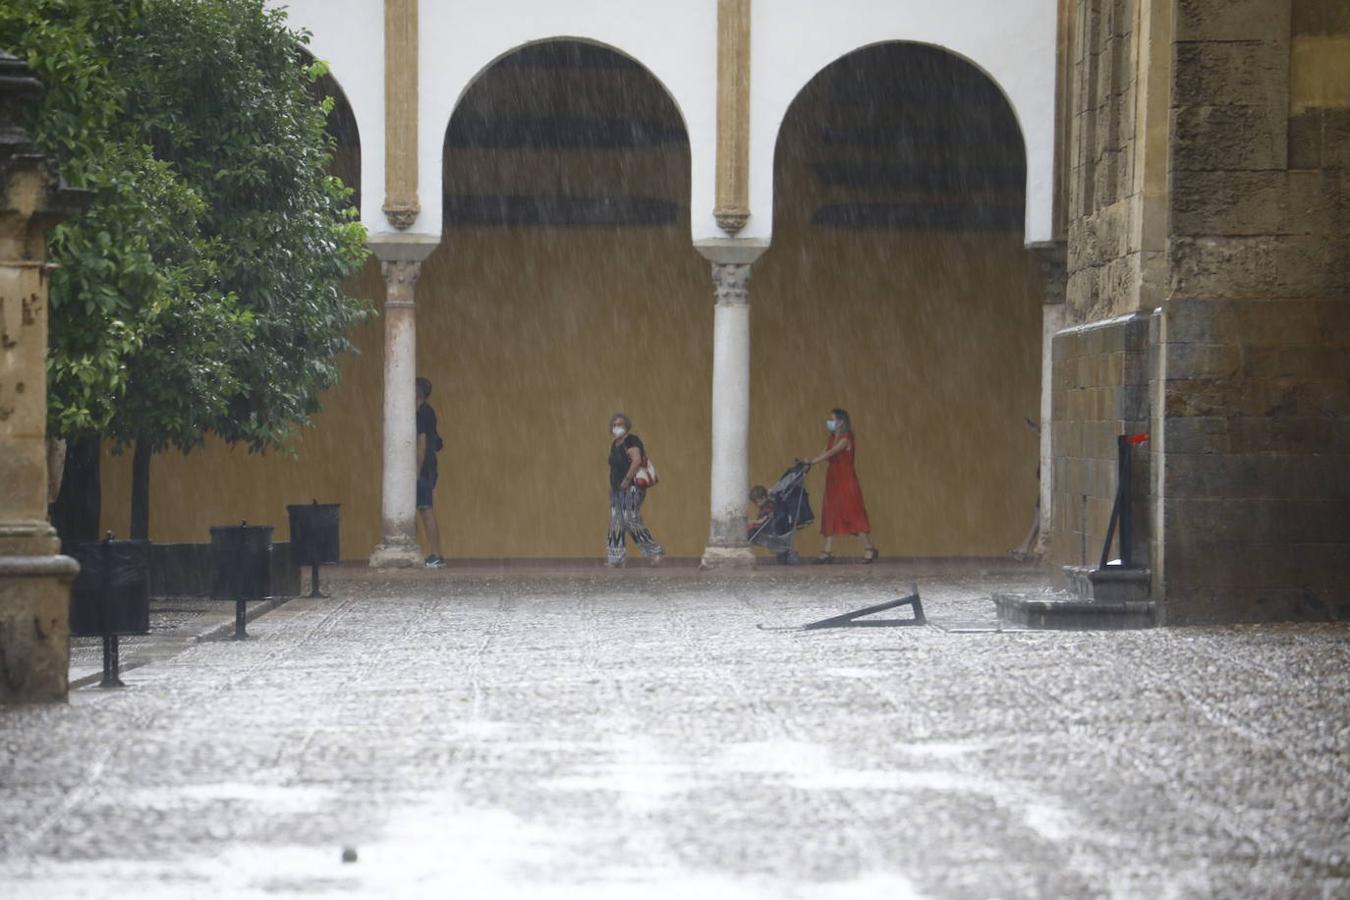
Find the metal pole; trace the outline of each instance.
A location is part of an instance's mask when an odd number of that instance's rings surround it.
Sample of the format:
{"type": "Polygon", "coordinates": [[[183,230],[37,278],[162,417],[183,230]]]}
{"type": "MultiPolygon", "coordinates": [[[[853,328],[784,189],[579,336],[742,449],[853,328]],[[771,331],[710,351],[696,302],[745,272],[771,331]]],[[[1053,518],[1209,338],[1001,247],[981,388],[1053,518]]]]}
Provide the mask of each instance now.
{"type": "Polygon", "coordinates": [[[105,634],[102,639],[103,643],[103,675],[99,688],[120,688],[125,686],[120,679],[120,666],[118,636],[105,634]]]}
{"type": "Polygon", "coordinates": [[[235,597],[235,631],[233,639],[237,641],[245,640],[249,637],[246,632],[246,603],[243,595],[242,558],[244,554],[245,523],[241,523],[238,529],[238,538],[235,551],[235,564],[233,568],[233,586],[235,597]]]}
{"type": "Polygon", "coordinates": [[[110,586],[111,578],[110,555],[112,534],[110,530],[101,544],[100,555],[100,591],[99,595],[100,629],[102,633],[103,673],[99,688],[119,688],[125,686],[120,680],[120,665],[118,641],[117,636],[111,633],[110,624],[110,586]]]}
{"type": "Polygon", "coordinates": [[[1088,536],[1088,494],[1081,495],[1082,501],[1081,505],[1080,530],[1081,545],[1080,550],[1080,566],[1086,567],[1086,552],[1088,536]]]}
{"type": "Polygon", "coordinates": [[[1118,486],[1120,558],[1123,567],[1128,568],[1132,567],[1132,546],[1131,491],[1129,448],[1128,437],[1121,434],[1118,438],[1118,486]]]}

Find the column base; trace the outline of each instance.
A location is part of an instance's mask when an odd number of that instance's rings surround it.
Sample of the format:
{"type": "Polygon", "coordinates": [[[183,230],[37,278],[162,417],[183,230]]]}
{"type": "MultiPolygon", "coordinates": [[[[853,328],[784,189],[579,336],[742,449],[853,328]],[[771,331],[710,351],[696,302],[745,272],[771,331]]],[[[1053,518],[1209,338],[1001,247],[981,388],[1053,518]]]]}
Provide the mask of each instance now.
{"type": "Polygon", "coordinates": [[[747,546],[709,546],[705,550],[700,562],[700,569],[747,569],[753,566],[755,558],[753,551],[747,546]]]}
{"type": "Polygon", "coordinates": [[[80,568],[72,558],[56,555],[10,556],[0,554],[0,706],[20,703],[65,701],[68,693],[69,654],[69,612],[71,585],[80,568]]]}
{"type": "Polygon", "coordinates": [[[424,561],[419,546],[415,544],[397,543],[387,543],[378,545],[369,560],[369,567],[374,568],[404,568],[420,566],[424,561]]]}

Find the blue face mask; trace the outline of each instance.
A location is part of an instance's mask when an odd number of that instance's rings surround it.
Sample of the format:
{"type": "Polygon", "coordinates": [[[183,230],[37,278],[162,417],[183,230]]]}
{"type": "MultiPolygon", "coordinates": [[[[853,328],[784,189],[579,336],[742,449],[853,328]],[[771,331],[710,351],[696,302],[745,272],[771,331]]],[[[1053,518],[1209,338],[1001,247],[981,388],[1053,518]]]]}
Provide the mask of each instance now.
{"type": "Polygon", "coordinates": [[[838,430],[839,420],[831,419],[826,420],[826,427],[829,432],[834,433],[838,430]]]}

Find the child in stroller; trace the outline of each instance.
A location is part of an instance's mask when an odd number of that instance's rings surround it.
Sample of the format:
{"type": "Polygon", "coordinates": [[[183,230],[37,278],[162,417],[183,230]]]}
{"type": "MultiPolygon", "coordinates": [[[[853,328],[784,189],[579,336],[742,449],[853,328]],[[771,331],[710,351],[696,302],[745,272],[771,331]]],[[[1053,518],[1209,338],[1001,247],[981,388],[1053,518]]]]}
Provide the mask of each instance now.
{"type": "Polygon", "coordinates": [[[747,530],[747,539],[753,545],[759,545],[776,554],[779,564],[797,564],[799,559],[793,547],[793,537],[796,530],[815,520],[804,485],[805,477],[809,467],[798,461],[784,473],[771,489],[758,484],[751,489],[750,500],[755,506],[756,513],[747,530]]]}

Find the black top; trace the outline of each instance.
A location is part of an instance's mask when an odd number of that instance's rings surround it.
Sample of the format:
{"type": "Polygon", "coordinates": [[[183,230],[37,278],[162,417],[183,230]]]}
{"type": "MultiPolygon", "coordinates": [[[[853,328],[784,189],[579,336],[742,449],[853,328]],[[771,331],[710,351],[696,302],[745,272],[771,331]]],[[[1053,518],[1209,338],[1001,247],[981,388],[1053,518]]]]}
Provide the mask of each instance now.
{"type": "Polygon", "coordinates": [[[635,434],[629,433],[622,440],[612,443],[609,459],[611,489],[618,490],[631,465],[631,460],[626,451],[633,446],[639,450],[640,459],[646,457],[645,448],[642,442],[635,434]]]}
{"type": "Polygon", "coordinates": [[[417,435],[426,435],[426,451],[422,466],[418,474],[418,478],[429,478],[437,474],[437,462],[436,453],[439,448],[439,437],[437,429],[437,417],[429,403],[424,402],[418,405],[416,412],[416,427],[417,435]]]}

